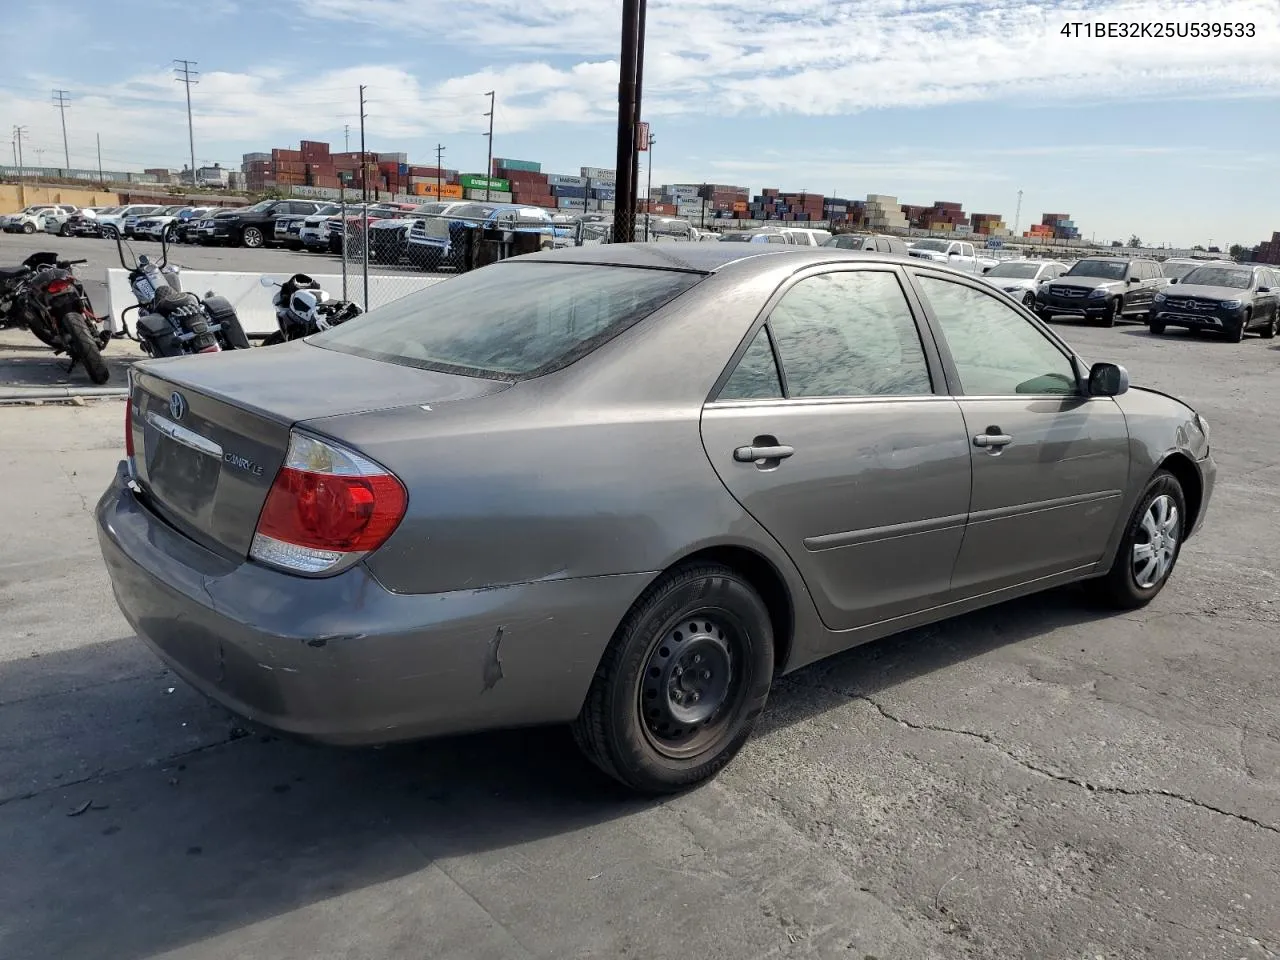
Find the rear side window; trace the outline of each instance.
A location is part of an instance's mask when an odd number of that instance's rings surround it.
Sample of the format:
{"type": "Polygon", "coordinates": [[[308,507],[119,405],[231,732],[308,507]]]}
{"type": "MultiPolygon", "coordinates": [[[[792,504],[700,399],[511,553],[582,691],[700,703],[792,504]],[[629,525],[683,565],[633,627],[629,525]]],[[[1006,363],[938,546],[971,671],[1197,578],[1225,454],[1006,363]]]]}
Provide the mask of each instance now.
{"type": "Polygon", "coordinates": [[[555,371],[581,358],[695,285],[704,275],[689,272],[580,264],[509,262],[462,274],[374,310],[363,317],[309,338],[314,345],[383,361],[465,375],[520,381],[555,371]]]}
{"type": "Polygon", "coordinates": [[[718,400],[772,399],[782,398],[783,393],[776,364],[766,329],[762,327],[757,333],[748,349],[739,362],[733,373],[720,392],[718,400]]]}
{"type": "Polygon", "coordinates": [[[931,394],[932,387],[918,331],[895,273],[870,270],[826,273],[800,280],[786,292],[768,318],[791,397],[845,397],[931,394]]]}

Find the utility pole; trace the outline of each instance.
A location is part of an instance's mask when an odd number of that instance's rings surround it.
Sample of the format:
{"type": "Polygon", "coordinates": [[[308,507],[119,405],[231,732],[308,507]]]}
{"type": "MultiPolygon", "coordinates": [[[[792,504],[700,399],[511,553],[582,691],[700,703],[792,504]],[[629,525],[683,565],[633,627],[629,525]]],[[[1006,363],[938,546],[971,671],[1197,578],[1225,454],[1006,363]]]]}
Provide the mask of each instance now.
{"type": "Polygon", "coordinates": [[[1019,189],[1017,193],[1017,206],[1015,214],[1015,220],[1014,235],[1015,237],[1019,235],[1020,220],[1020,213],[1022,202],[1023,190],[1019,189]]]}
{"type": "Polygon", "coordinates": [[[490,198],[490,191],[489,182],[493,176],[493,132],[496,97],[496,91],[491,91],[486,94],[489,98],[489,111],[484,116],[488,117],[489,122],[486,136],[488,144],[487,153],[486,180],[486,190],[485,199],[487,203],[490,198]]]}
{"type": "Polygon", "coordinates": [[[105,178],[103,174],[101,154],[101,150],[100,133],[96,134],[97,152],[97,159],[99,176],[99,180],[102,186],[105,188],[106,184],[105,178]]]}
{"type": "Polygon", "coordinates": [[[652,157],[653,145],[657,140],[651,132],[647,138],[646,144],[648,155],[647,181],[645,207],[646,212],[645,216],[644,237],[646,243],[649,239],[649,226],[651,218],[648,213],[648,209],[652,198],[652,157]]]}
{"type": "Polygon", "coordinates": [[[641,9],[646,0],[623,0],[622,12],[616,159],[616,202],[613,233],[614,242],[633,242],[635,235],[636,184],[633,176],[636,160],[635,140],[637,132],[637,77],[640,40],[641,9]]]}
{"type": "Polygon", "coordinates": [[[349,153],[350,125],[348,124],[344,124],[344,152],[349,153]]]}
{"type": "Polygon", "coordinates": [[[174,61],[175,65],[176,81],[185,83],[188,120],[191,169],[191,185],[194,190],[196,186],[196,165],[190,87],[200,81],[191,79],[199,73],[191,69],[197,62],[183,59],[174,61]]]}
{"type": "Polygon", "coordinates": [[[62,131],[64,143],[64,159],[67,171],[70,170],[69,150],[65,116],[65,110],[69,102],[68,91],[58,89],[53,91],[54,103],[60,109],[62,131]]]}
{"type": "MultiPolygon", "coordinates": [[[[639,7],[637,16],[636,73],[634,123],[636,130],[634,137],[635,148],[633,152],[632,172],[631,176],[634,192],[638,192],[639,178],[639,152],[642,148],[640,141],[640,124],[642,117],[642,100],[646,28],[647,0],[639,0],[639,7]]],[[[646,229],[649,221],[646,203],[646,229]]]]}
{"type": "Polygon", "coordinates": [[[361,172],[362,202],[367,204],[368,198],[368,160],[365,149],[365,121],[366,117],[365,102],[365,85],[360,85],[359,90],[360,151],[361,159],[361,172]]]}
{"type": "Polygon", "coordinates": [[[437,190],[436,199],[440,200],[441,197],[443,172],[442,167],[442,160],[445,149],[442,144],[437,144],[436,150],[437,160],[436,168],[437,170],[437,190]]]}
{"type": "Polygon", "coordinates": [[[22,195],[19,202],[22,206],[26,206],[26,197],[25,190],[22,186],[24,171],[24,165],[22,147],[22,139],[27,130],[26,126],[14,125],[14,133],[16,150],[18,165],[18,175],[20,190],[22,195]]]}

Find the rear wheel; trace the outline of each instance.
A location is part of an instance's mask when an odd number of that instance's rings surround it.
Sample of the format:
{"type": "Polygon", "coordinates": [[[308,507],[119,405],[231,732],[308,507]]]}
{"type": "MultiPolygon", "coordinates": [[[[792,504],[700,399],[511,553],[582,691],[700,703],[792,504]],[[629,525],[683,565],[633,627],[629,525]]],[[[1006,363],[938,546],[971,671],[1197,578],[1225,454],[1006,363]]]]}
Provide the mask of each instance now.
{"type": "Polygon", "coordinates": [[[68,336],[73,357],[81,362],[94,384],[105,384],[110,376],[109,368],[103,359],[97,342],[90,332],[84,316],[79,313],[67,313],[62,318],[61,323],[68,336]]]}
{"type": "Polygon", "coordinates": [[[746,741],[766,701],[773,673],[773,634],[768,610],[755,590],[736,571],[718,564],[699,564],[673,569],[658,579],[640,598],[616,631],[601,660],[581,712],[572,729],[580,748],[600,769],[637,792],[659,794],[680,791],[712,777],[730,761],[746,741]]]}
{"type": "Polygon", "coordinates": [[[1110,570],[1104,577],[1089,582],[1095,597],[1110,606],[1122,609],[1132,609],[1145,606],[1161,591],[1176,565],[1185,531],[1183,526],[1186,518],[1185,496],[1179,481],[1169,472],[1161,469],[1155,473],[1134,510],[1110,570]]]}

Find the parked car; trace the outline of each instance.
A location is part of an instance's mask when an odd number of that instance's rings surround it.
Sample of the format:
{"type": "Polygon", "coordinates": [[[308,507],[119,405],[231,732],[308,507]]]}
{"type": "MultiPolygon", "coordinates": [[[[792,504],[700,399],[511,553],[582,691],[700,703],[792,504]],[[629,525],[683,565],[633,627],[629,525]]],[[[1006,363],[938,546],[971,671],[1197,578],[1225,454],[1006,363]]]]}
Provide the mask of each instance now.
{"type": "Polygon", "coordinates": [[[162,208],[149,215],[141,216],[136,220],[132,229],[135,236],[159,241],[166,232],[170,241],[176,240],[177,224],[182,221],[191,219],[197,212],[203,214],[213,208],[198,208],[185,205],[176,205],[162,208]]]}
{"type": "Polygon", "coordinates": [[[274,223],[277,218],[288,215],[313,216],[317,214],[320,209],[329,205],[319,201],[291,199],[287,200],[264,200],[249,207],[219,212],[212,216],[202,219],[196,233],[198,242],[204,245],[227,244],[258,248],[274,245],[274,223]]]}
{"type": "MultiPolygon", "coordinates": [[[[51,204],[41,204],[29,206],[18,212],[0,217],[0,227],[4,232],[32,234],[43,229],[43,217],[48,214],[55,214],[61,212],[61,208],[57,205],[51,204]]],[[[69,211],[74,212],[75,208],[70,206],[69,211]]]]}
{"type": "Polygon", "coordinates": [[[133,227],[126,228],[126,222],[131,221],[134,225],[139,218],[151,215],[161,209],[161,205],[147,204],[132,204],[117,208],[115,212],[108,214],[101,214],[97,217],[98,235],[107,239],[113,239],[117,236],[129,236],[133,227]]]}
{"type": "Polygon", "coordinates": [[[77,237],[101,237],[101,226],[99,218],[113,214],[120,210],[119,205],[93,208],[82,208],[75,214],[68,218],[66,225],[69,235],[77,237]]]}
{"type": "Polygon", "coordinates": [[[493,228],[522,233],[536,233],[542,235],[541,248],[548,249],[564,244],[572,234],[573,228],[556,224],[547,209],[516,204],[467,202],[449,204],[437,214],[410,219],[405,234],[406,254],[410,262],[424,269],[434,269],[440,266],[460,268],[463,252],[454,242],[451,223],[472,225],[483,228],[493,228]]]}
{"type": "Polygon", "coordinates": [[[1049,284],[1042,284],[1036,291],[1035,310],[1043,320],[1055,316],[1073,316],[1111,326],[1128,315],[1141,314],[1144,318],[1156,294],[1170,283],[1156,261],[1139,258],[1098,257],[1081,259],[1061,277],[1049,284]]]}
{"type": "Polygon", "coordinates": [[[69,224],[70,218],[79,212],[79,208],[72,205],[56,205],[44,213],[40,218],[40,225],[44,232],[66,237],[71,235],[69,224]]]}
{"type": "Polygon", "coordinates": [[[899,238],[890,236],[869,234],[840,234],[831,237],[821,245],[825,247],[870,252],[890,253],[904,256],[908,255],[908,249],[906,243],[899,238]]]}
{"type": "Polygon", "coordinates": [[[323,203],[312,214],[291,214],[279,216],[275,220],[273,230],[273,240],[276,245],[283,246],[293,250],[301,250],[304,246],[300,234],[304,223],[312,219],[337,215],[341,212],[341,205],[334,203],[323,203]]]}
{"type": "Polygon", "coordinates": [[[505,726],[571,722],[578,744],[601,769],[639,792],[675,792],[717,774],[748,738],[776,677],[862,642],[1077,580],[1116,608],[1142,607],[1169,583],[1184,542],[1201,528],[1216,477],[1204,418],[1176,398],[1131,386],[1121,366],[1086,363],[1047,327],[977,278],[921,261],[820,249],[701,244],[591,246],[520,256],[433,285],[310,338],[271,348],[135,365],[126,417],[126,457],[96,508],[97,533],[116,599],[130,625],[182,678],[209,697],[259,724],[334,744],[381,743],[505,726]]]}
{"type": "Polygon", "coordinates": [[[1059,278],[1069,269],[1066,265],[1057,261],[1028,259],[1002,261],[984,274],[983,279],[1011,296],[1029,309],[1035,310],[1036,292],[1043,283],[1059,278]]]}
{"type": "Polygon", "coordinates": [[[720,242],[743,243],[770,244],[781,246],[793,245],[781,231],[774,229],[764,228],[740,231],[732,231],[721,234],[720,242]]]}
{"type": "Polygon", "coordinates": [[[1193,270],[1201,266],[1212,265],[1234,265],[1234,261],[1217,259],[1170,258],[1165,260],[1160,264],[1163,275],[1172,280],[1180,280],[1193,270]]]}
{"type": "Polygon", "coordinates": [[[173,230],[172,235],[174,242],[195,244],[197,240],[197,234],[202,221],[223,208],[212,206],[206,207],[193,208],[189,214],[180,215],[172,226],[173,230]]]}
{"type": "Polygon", "coordinates": [[[979,256],[972,242],[932,238],[926,238],[911,243],[908,247],[908,254],[913,257],[947,265],[965,272],[980,275],[987,272],[999,263],[998,259],[979,256]]]}
{"type": "Polygon", "coordinates": [[[1147,321],[1152,334],[1162,334],[1168,326],[1219,332],[1238,343],[1249,330],[1257,330],[1264,339],[1271,339],[1276,335],[1280,309],[1280,271],[1265,265],[1233,264],[1199,266],[1153,297],[1147,321]]]}
{"type": "Polygon", "coordinates": [[[831,232],[824,229],[793,227],[780,227],[780,231],[792,244],[800,246],[821,246],[828,240],[832,238],[831,232]]]}

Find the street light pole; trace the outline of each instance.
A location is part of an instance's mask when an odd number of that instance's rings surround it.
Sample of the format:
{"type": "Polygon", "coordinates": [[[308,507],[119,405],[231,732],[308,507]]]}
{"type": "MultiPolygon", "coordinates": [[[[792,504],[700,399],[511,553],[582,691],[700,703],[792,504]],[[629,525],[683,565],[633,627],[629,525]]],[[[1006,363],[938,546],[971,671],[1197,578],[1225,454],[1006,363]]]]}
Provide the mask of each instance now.
{"type": "Polygon", "coordinates": [[[649,211],[649,207],[652,197],[652,157],[653,145],[657,140],[651,132],[647,139],[648,162],[647,175],[647,183],[645,199],[644,241],[648,243],[649,237],[649,229],[651,218],[649,211]]]}

